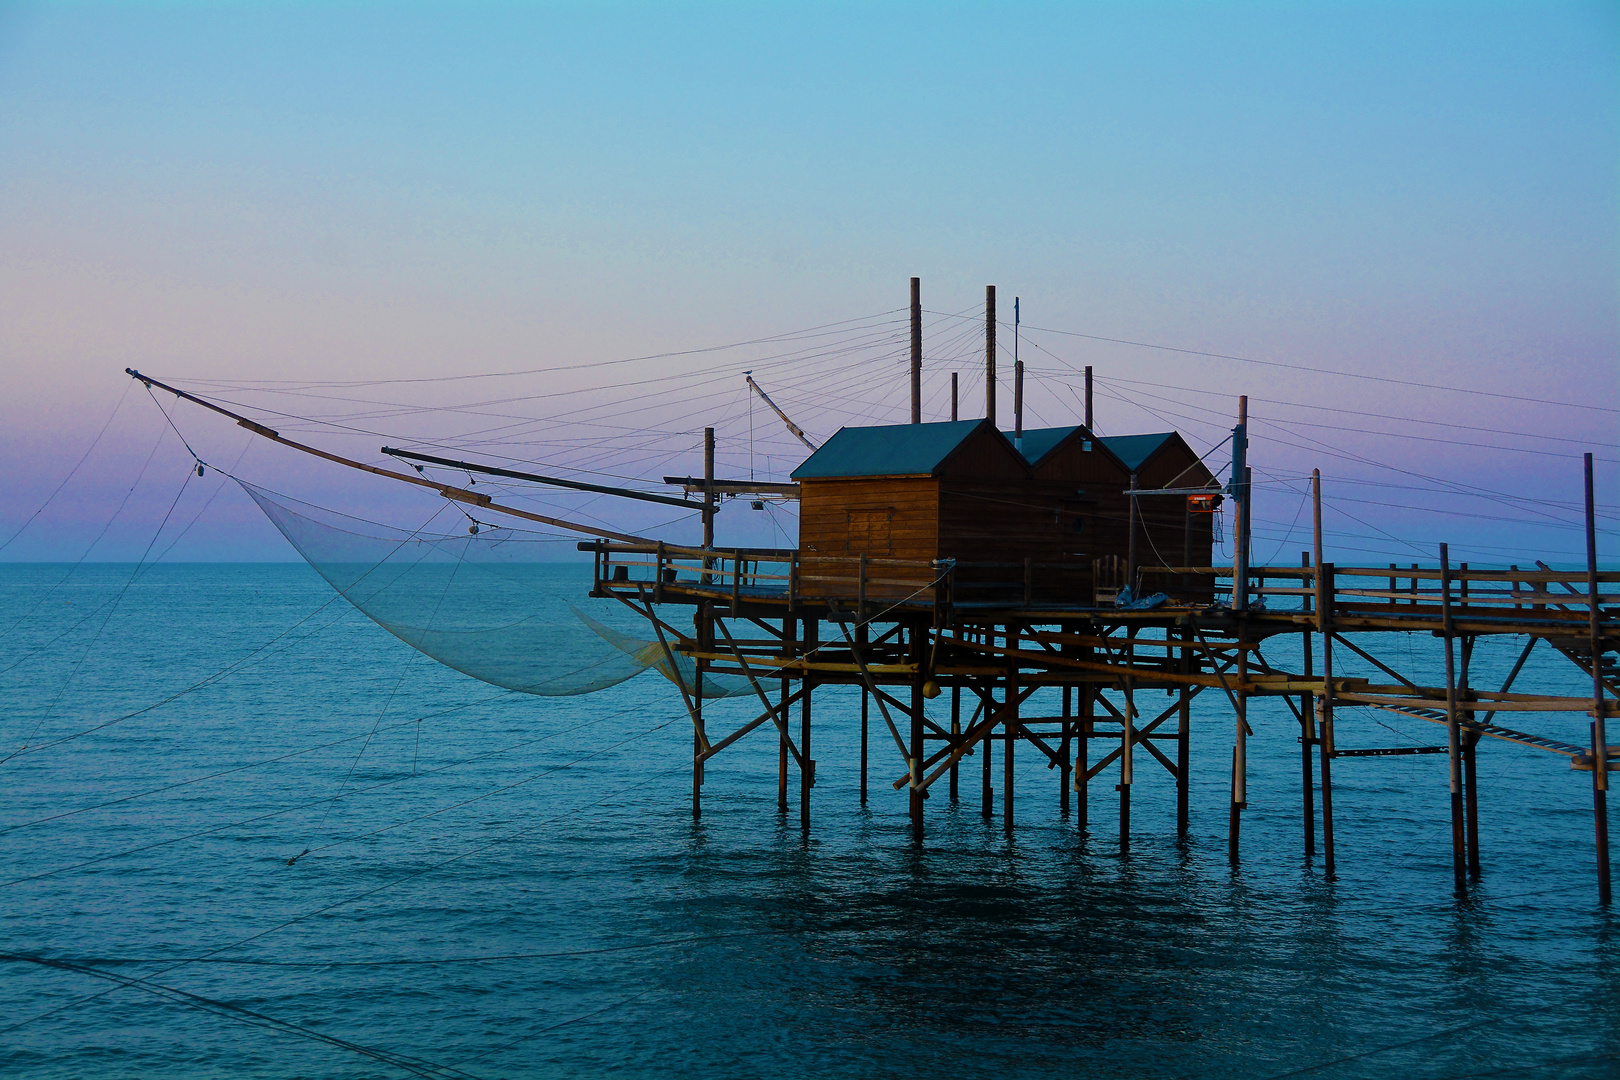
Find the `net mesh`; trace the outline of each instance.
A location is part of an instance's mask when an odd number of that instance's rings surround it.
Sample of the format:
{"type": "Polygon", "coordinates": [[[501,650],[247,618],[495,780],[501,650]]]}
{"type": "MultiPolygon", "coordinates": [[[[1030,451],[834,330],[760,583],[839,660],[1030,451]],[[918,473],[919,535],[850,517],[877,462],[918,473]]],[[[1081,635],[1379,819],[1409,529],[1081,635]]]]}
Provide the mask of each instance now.
{"type": "MultiPolygon", "coordinates": [[[[543,561],[555,538],[500,527],[459,534],[427,531],[433,520],[414,530],[375,523],[288,498],[239,480],[242,487],[312,568],[367,617],[409,645],[445,665],[495,686],[542,696],[573,696],[611,687],[652,668],[690,690],[696,684],[696,666],[690,659],[674,653],[675,667],[659,641],[643,639],[609,624],[636,618],[620,605],[585,600],[577,566],[543,561]],[[573,597],[598,609],[589,615],[571,602],[573,597]]],[[[704,675],[702,690],[707,699],[753,692],[749,682],[739,677],[704,675]]]]}

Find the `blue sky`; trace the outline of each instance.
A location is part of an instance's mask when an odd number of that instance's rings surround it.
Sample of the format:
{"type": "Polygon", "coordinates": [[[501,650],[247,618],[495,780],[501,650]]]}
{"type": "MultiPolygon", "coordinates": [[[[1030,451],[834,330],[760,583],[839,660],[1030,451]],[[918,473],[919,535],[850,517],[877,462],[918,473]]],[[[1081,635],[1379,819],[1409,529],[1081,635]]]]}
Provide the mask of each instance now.
{"type": "MultiPolygon", "coordinates": [[[[1445,443],[1402,442],[1339,428],[1311,429],[1337,449],[1519,496],[1577,498],[1578,459],[1481,450],[1491,427],[1562,439],[1552,450],[1617,456],[1617,8],[1598,4],[1164,4],[1026,5],[7,5],[0,14],[0,359],[13,389],[0,404],[1,442],[17,479],[0,496],[0,541],[27,517],[80,456],[124,390],[123,366],[195,379],[400,378],[568,365],[717,344],[898,308],[915,273],[933,310],[967,312],[994,281],[1035,326],[1598,407],[1584,410],[1374,383],[1036,334],[1031,367],[1093,363],[1121,394],[1161,384],[1204,392],[1209,433],[1235,393],[1448,423],[1445,443]]],[[[148,401],[130,401],[58,505],[0,558],[42,556],[89,541],[129,485],[162,421],[148,401]]],[[[226,494],[175,556],[285,555],[237,493],[226,494]]],[[[137,556],[172,495],[169,447],[96,558],[137,556]]],[[[1352,465],[1281,443],[1262,449],[1283,485],[1318,463],[1347,474],[1352,465]]],[[[1383,512],[1382,527],[1458,541],[1484,524],[1383,512]]],[[[1111,403],[1117,432],[1163,426],[1139,401],[1111,403]]],[[[255,478],[342,487],[268,455],[255,478]]],[[[682,431],[704,426],[702,403],[659,421],[682,431]]],[[[730,383],[711,410],[740,424],[730,383]]],[[[545,385],[586,385],[585,370],[546,374],[545,385]]],[[[632,468],[609,451],[576,467],[632,468]]]]}

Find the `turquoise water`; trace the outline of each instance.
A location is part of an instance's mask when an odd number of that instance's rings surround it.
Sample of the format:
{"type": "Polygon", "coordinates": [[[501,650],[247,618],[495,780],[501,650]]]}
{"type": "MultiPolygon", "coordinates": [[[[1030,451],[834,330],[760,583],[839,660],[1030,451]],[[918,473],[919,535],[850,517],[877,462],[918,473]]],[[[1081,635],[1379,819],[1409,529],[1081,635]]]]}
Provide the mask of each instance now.
{"type": "MultiPolygon", "coordinates": [[[[31,748],[0,765],[0,951],[66,960],[72,968],[0,963],[0,1072],[9,1077],[750,1076],[1612,1076],[1620,1048],[1620,927],[1596,903],[1589,780],[1558,757],[1488,740],[1480,754],[1484,874],[1467,903],[1453,900],[1444,756],[1342,760],[1334,766],[1340,879],[1330,886],[1300,852],[1298,727],[1279,703],[1256,705],[1242,868],[1227,866],[1225,836],[1231,713],[1207,694],[1193,716],[1192,838],[1175,842],[1173,784],[1139,759],[1130,855],[1119,853],[1112,779],[1097,778],[1089,836],[1059,814],[1057,774],[1022,754],[1015,839],[980,814],[975,766],[956,806],[936,786],[923,852],[908,843],[905,797],[886,784],[902,768],[874,728],[872,802],[858,806],[856,699],[818,695],[813,835],[775,810],[775,741],[762,730],[711,763],[701,824],[690,819],[690,730],[674,688],[651,673],[586,698],[540,699],[502,692],[431,663],[353,612],[303,565],[159,566],[131,584],[129,566],[0,566],[0,755],[31,748]]],[[[1346,713],[1342,747],[1443,742],[1443,729],[1394,717],[1346,713]]],[[[1432,639],[1390,638],[1380,648],[1420,671],[1439,655],[1432,639]]],[[[1532,686],[1583,693],[1574,668],[1541,659],[1532,686]]],[[[1481,644],[1478,682],[1500,679],[1518,643],[1481,644]]],[[[1537,719],[1535,730],[1584,742],[1583,718],[1537,719]]],[[[712,704],[715,728],[754,716],[747,700],[712,704]]],[[[588,567],[556,567],[555,588],[583,594],[588,567]]]]}

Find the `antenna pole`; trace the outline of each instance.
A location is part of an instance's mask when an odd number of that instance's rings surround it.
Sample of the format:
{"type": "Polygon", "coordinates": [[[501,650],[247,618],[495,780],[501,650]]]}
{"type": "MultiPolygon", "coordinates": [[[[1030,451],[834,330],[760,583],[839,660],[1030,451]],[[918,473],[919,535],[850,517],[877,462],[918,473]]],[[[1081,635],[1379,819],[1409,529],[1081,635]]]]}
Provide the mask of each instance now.
{"type": "Polygon", "coordinates": [[[1015,446],[1021,449],[1023,429],[1023,405],[1024,367],[1021,361],[1015,361],[1014,397],[1015,429],[1015,446]]]}
{"type": "Polygon", "coordinates": [[[1015,369],[1014,403],[1015,421],[1015,446],[1021,450],[1023,427],[1023,402],[1024,368],[1018,355],[1020,316],[1020,299],[1015,296],[1015,341],[1014,345],[1015,369]]]}
{"type": "Polygon", "coordinates": [[[1249,541],[1248,529],[1249,489],[1246,455],[1247,396],[1240,396],[1238,424],[1234,432],[1234,456],[1232,484],[1234,498],[1237,502],[1233,580],[1233,609],[1240,611],[1246,609],[1248,588],[1249,541]]]}
{"type": "Polygon", "coordinates": [[[715,441],[714,428],[704,428],[704,490],[703,535],[702,547],[706,550],[712,548],[714,543],[714,519],[716,511],[715,468],[715,441]]]}
{"type": "Polygon", "coordinates": [[[996,411],[996,290],[994,285],[987,285],[986,291],[986,416],[994,426],[997,420],[996,411]]]}
{"type": "Polygon", "coordinates": [[[1087,365],[1084,370],[1084,394],[1085,426],[1089,432],[1093,426],[1093,366],[1087,365]]]}
{"type": "Polygon", "coordinates": [[[921,424],[922,323],[920,292],[920,278],[914,277],[910,278],[911,297],[911,424],[921,424]]]}
{"type": "Polygon", "coordinates": [[[953,422],[958,420],[958,373],[953,371],[951,375],[950,418],[953,422]]]}

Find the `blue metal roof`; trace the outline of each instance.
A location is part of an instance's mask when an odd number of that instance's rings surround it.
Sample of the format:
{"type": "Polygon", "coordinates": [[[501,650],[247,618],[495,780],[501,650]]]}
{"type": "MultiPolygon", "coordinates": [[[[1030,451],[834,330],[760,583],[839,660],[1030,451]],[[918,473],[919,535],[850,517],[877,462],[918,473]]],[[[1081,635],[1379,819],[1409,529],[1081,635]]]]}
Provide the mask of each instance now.
{"type": "Polygon", "coordinates": [[[980,419],[949,422],[842,428],[791,473],[793,480],[931,474],[971,435],[988,421],[980,419]]]}
{"type": "Polygon", "coordinates": [[[1080,429],[1081,425],[1038,429],[1027,429],[1023,432],[1021,452],[1027,461],[1032,464],[1036,463],[1073,432],[1080,429]]]}
{"type": "Polygon", "coordinates": [[[1133,472],[1156,453],[1169,440],[1177,436],[1174,432],[1106,437],[1101,439],[1105,446],[1112,452],[1133,472]]]}

